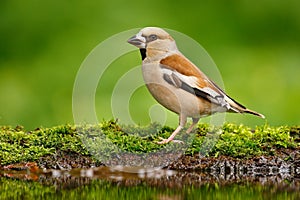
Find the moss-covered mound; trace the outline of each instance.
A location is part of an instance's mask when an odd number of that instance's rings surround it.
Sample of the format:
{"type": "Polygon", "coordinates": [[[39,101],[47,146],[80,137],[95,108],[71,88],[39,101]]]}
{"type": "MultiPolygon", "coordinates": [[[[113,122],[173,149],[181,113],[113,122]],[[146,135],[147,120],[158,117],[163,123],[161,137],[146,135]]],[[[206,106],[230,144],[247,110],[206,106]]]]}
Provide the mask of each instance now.
{"type": "MultiPolygon", "coordinates": [[[[254,130],[243,125],[227,124],[220,128],[212,127],[206,124],[199,124],[197,128],[192,135],[185,134],[184,132],[180,133],[176,139],[185,141],[186,146],[179,143],[173,143],[165,145],[160,145],[156,143],[161,137],[166,138],[172,133],[173,129],[169,127],[163,127],[157,124],[152,124],[146,127],[130,126],[123,126],[114,121],[104,121],[97,125],[64,125],[51,128],[38,128],[31,131],[27,131],[22,127],[19,126],[14,128],[6,126],[0,127],[0,166],[16,163],[34,161],[48,157],[60,159],[59,156],[65,156],[69,154],[79,156],[93,160],[103,158],[114,156],[120,156],[123,152],[139,154],[140,153],[157,152],[164,148],[171,151],[177,148],[184,150],[186,156],[191,156],[199,153],[204,156],[216,158],[222,156],[227,156],[235,158],[244,158],[248,159],[257,156],[276,156],[278,149],[287,149],[291,151],[299,151],[300,147],[300,127],[290,127],[286,126],[272,127],[267,125],[259,126],[254,130]]],[[[76,162],[77,157],[73,159],[76,162]]]]}

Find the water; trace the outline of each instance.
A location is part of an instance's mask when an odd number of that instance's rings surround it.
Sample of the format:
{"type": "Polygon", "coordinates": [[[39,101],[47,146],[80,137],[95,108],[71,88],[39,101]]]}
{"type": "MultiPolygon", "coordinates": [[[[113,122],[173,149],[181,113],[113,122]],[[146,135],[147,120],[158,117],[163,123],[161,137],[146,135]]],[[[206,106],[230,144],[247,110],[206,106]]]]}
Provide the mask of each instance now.
{"type": "Polygon", "coordinates": [[[176,171],[164,169],[142,168],[125,167],[117,166],[115,167],[100,167],[87,169],[59,170],[40,170],[35,168],[17,171],[15,170],[6,170],[0,171],[0,199],[150,199],[169,200],[173,199],[177,200],[186,199],[259,199],[300,199],[300,183],[299,174],[290,174],[285,171],[279,171],[275,173],[233,173],[229,171],[225,172],[176,171]]]}

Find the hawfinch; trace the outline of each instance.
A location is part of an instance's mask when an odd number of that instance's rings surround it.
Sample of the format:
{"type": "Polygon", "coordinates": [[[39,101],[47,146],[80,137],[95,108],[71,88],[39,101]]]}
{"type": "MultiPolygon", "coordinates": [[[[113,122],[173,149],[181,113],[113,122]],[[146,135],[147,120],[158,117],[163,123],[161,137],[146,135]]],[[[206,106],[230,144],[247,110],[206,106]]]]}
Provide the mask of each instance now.
{"type": "Polygon", "coordinates": [[[129,43],[139,48],[142,59],[142,71],[144,80],[149,91],[158,102],[168,109],[179,115],[179,125],[169,138],[157,143],[164,144],[172,141],[185,125],[188,117],[192,117],[192,123],[186,132],[190,133],[201,117],[207,116],[219,112],[249,113],[264,118],[262,114],[258,113],[247,108],[230,97],[219,87],[212,81],[195,65],[180,52],[177,48],[175,41],[167,32],[160,28],[154,27],[146,27],[134,36],[127,40],[129,43]]]}

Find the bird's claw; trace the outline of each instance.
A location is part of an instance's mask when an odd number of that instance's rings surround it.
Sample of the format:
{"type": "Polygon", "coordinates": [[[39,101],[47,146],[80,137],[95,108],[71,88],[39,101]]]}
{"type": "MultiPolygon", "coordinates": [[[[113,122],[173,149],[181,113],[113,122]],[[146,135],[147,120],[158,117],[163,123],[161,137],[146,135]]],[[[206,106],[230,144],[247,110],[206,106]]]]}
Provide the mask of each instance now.
{"type": "Polygon", "coordinates": [[[158,138],[162,141],[157,142],[157,144],[166,144],[170,142],[179,143],[185,143],[183,141],[179,140],[175,140],[168,138],[169,139],[165,139],[161,137],[158,138]]]}
{"type": "Polygon", "coordinates": [[[161,138],[160,137],[161,141],[158,141],[157,144],[165,144],[169,142],[169,141],[170,140],[161,138]]]}

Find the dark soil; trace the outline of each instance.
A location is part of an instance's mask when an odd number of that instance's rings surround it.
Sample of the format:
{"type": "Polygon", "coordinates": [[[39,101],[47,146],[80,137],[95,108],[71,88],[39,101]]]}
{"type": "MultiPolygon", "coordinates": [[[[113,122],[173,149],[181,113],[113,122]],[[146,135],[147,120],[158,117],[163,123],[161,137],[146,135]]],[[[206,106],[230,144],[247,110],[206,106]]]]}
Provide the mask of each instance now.
{"type": "MultiPolygon", "coordinates": [[[[141,173],[132,173],[124,171],[119,172],[113,168],[105,167],[104,163],[97,162],[93,161],[90,157],[70,152],[59,151],[54,155],[42,157],[36,162],[30,162],[7,165],[0,168],[0,176],[24,180],[38,181],[44,185],[55,185],[57,189],[69,189],[84,185],[90,184],[95,179],[107,180],[113,184],[128,186],[146,185],[156,187],[180,188],[186,185],[201,186],[209,184],[227,185],[234,184],[245,185],[250,184],[262,184],[269,187],[276,187],[276,190],[285,190],[298,191],[300,184],[300,153],[299,149],[284,149],[276,151],[276,156],[261,156],[248,159],[236,158],[221,156],[217,158],[211,157],[203,157],[198,154],[193,156],[181,156],[174,154],[156,155],[154,154],[147,158],[154,164],[162,160],[171,160],[178,157],[178,159],[170,163],[163,168],[166,170],[177,170],[170,175],[166,172],[152,173],[151,177],[148,173],[144,173],[141,178],[141,173]],[[86,172],[92,170],[93,177],[85,176],[81,175],[86,172]]],[[[105,162],[107,166],[116,166],[116,164],[124,166],[145,161],[142,157],[128,154],[124,154],[105,162]]]]}
{"type": "Polygon", "coordinates": [[[278,149],[275,156],[260,156],[247,159],[239,158],[234,158],[226,156],[212,157],[204,157],[198,154],[192,156],[176,154],[175,153],[171,154],[158,155],[154,154],[146,156],[147,162],[144,157],[134,154],[125,154],[116,156],[112,158],[104,163],[94,161],[91,157],[72,152],[58,151],[55,155],[51,155],[40,158],[37,162],[29,162],[32,164],[22,163],[14,164],[3,166],[0,169],[22,170],[33,165],[41,169],[51,169],[68,170],[76,168],[89,168],[103,166],[114,166],[118,165],[127,166],[136,166],[153,167],[162,166],[167,169],[178,170],[189,170],[206,171],[220,173],[226,173],[230,172],[235,173],[239,173],[266,174],[284,172],[295,175],[300,179],[300,149],[278,149]]]}

